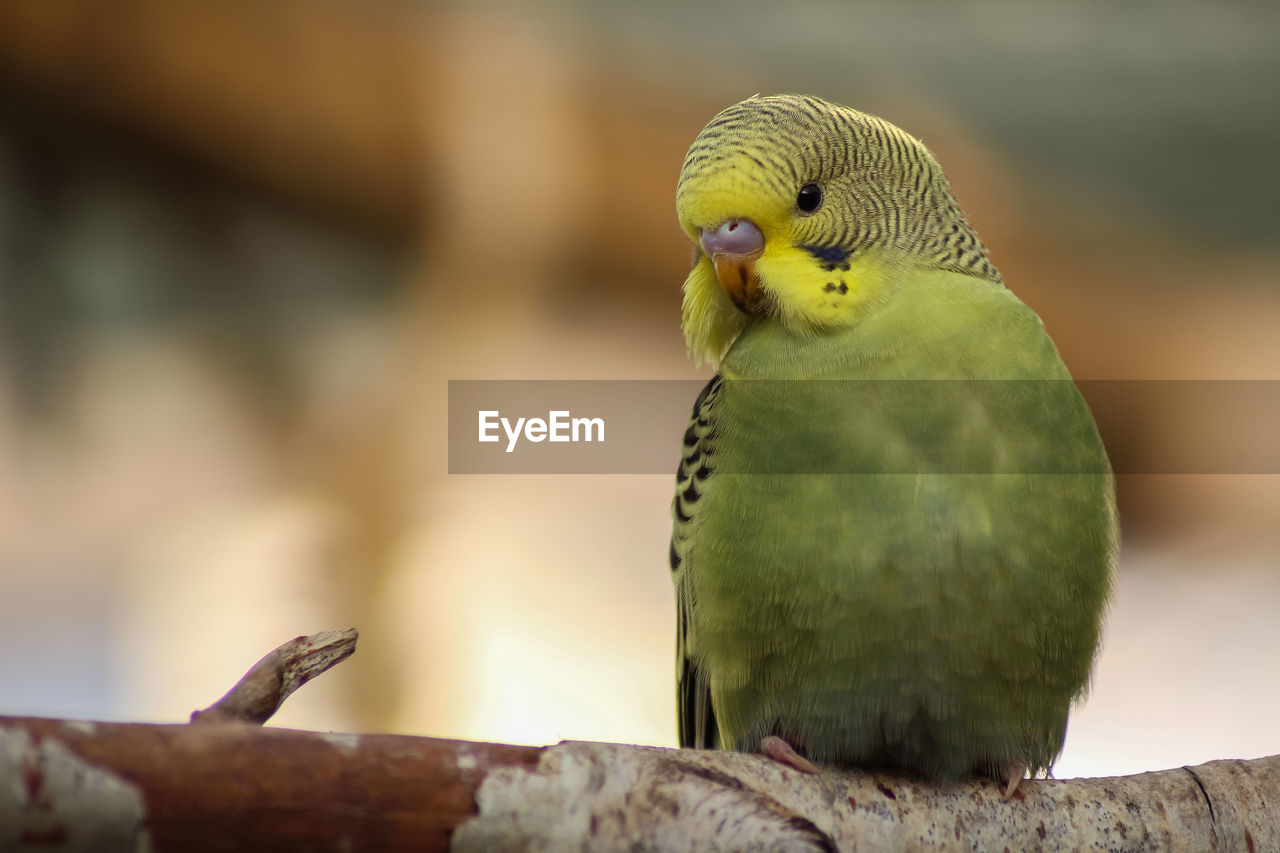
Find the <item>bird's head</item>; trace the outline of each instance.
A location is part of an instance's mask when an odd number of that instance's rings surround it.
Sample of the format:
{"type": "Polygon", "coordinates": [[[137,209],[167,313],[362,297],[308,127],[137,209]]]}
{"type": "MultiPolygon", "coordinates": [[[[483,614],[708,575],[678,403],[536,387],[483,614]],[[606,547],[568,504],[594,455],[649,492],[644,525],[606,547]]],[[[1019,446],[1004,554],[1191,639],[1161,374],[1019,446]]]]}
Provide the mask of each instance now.
{"type": "Polygon", "coordinates": [[[677,188],[677,212],[681,226],[696,246],[696,263],[685,284],[683,326],[691,354],[717,361],[752,318],[775,320],[804,335],[853,324],[898,285],[903,270],[926,265],[1000,281],[981,244],[951,195],[941,168],[920,141],[881,119],[812,97],[783,95],[748,99],[721,112],[698,134],[685,159],[677,188]]]}

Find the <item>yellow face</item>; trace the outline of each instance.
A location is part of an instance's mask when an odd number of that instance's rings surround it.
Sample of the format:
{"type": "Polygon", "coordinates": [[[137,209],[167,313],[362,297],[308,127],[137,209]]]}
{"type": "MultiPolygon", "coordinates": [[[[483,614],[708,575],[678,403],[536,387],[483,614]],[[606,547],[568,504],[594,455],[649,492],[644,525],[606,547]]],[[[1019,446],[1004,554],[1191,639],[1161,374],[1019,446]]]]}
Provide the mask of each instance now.
{"type": "Polygon", "coordinates": [[[696,264],[685,284],[684,325],[691,352],[717,359],[752,318],[775,319],[803,335],[856,323],[906,258],[902,247],[923,230],[922,207],[900,203],[904,184],[925,187],[933,182],[933,161],[916,140],[878,119],[815,99],[783,96],[748,100],[725,111],[707,126],[689,151],[677,190],[677,213],[682,227],[698,249],[696,264]],[[744,232],[757,236],[754,241],[740,239],[744,232]],[[906,162],[916,158],[918,169],[906,162]]]}
{"type": "Polygon", "coordinates": [[[699,250],[692,278],[717,281],[738,309],[750,316],[776,316],[789,323],[819,327],[846,324],[878,279],[878,263],[872,263],[868,252],[841,243],[839,238],[846,235],[838,205],[827,203],[848,181],[809,179],[801,174],[787,181],[769,180],[753,156],[742,153],[723,163],[720,167],[681,184],[678,199],[678,214],[682,227],[699,250]],[[741,265],[731,252],[717,253],[714,237],[719,229],[741,221],[755,226],[763,237],[763,247],[741,265]]]}

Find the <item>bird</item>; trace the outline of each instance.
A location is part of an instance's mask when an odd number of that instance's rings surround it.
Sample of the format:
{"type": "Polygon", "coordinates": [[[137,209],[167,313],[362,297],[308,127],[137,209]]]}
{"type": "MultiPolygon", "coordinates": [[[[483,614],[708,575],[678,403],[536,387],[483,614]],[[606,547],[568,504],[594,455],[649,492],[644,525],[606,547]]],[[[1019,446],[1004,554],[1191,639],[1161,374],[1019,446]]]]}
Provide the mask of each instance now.
{"type": "Polygon", "coordinates": [[[1115,572],[1120,539],[1112,470],[1094,418],[1037,314],[1010,292],[959,204],[938,162],[921,141],[883,119],[810,95],[754,96],[719,112],[697,136],[684,159],[676,190],[677,217],[696,254],[683,290],[682,327],[690,356],[716,368],[695,402],[678,464],[669,559],[676,599],[678,740],[681,747],[761,752],[807,774],[840,767],[892,773],[943,785],[973,778],[999,781],[1008,797],[1026,776],[1048,775],[1064,744],[1070,707],[1087,693],[1115,572]]]}

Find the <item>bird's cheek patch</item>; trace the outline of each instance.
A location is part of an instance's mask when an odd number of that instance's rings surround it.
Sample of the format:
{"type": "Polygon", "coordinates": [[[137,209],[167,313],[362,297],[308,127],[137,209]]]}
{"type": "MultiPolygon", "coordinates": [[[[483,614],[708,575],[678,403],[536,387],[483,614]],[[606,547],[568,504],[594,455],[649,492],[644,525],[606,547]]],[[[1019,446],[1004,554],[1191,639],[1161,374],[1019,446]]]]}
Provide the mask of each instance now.
{"type": "Polygon", "coordinates": [[[815,258],[803,251],[792,250],[785,253],[762,257],[758,263],[760,279],[776,299],[782,313],[786,316],[812,326],[841,326],[848,323],[851,309],[863,299],[856,278],[845,261],[815,262],[815,258]]]}

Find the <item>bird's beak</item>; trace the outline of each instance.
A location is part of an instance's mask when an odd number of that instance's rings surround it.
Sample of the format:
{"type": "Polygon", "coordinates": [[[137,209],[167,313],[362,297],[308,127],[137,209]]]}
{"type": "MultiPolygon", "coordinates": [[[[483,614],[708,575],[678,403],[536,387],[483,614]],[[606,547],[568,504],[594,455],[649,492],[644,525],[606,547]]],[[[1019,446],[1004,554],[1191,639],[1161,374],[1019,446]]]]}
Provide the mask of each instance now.
{"type": "Polygon", "coordinates": [[[713,229],[699,228],[699,244],[712,262],[719,282],[737,308],[748,315],[761,316],[764,312],[764,302],[755,263],[764,250],[765,242],[763,234],[755,224],[745,219],[730,219],[713,229]]]}

